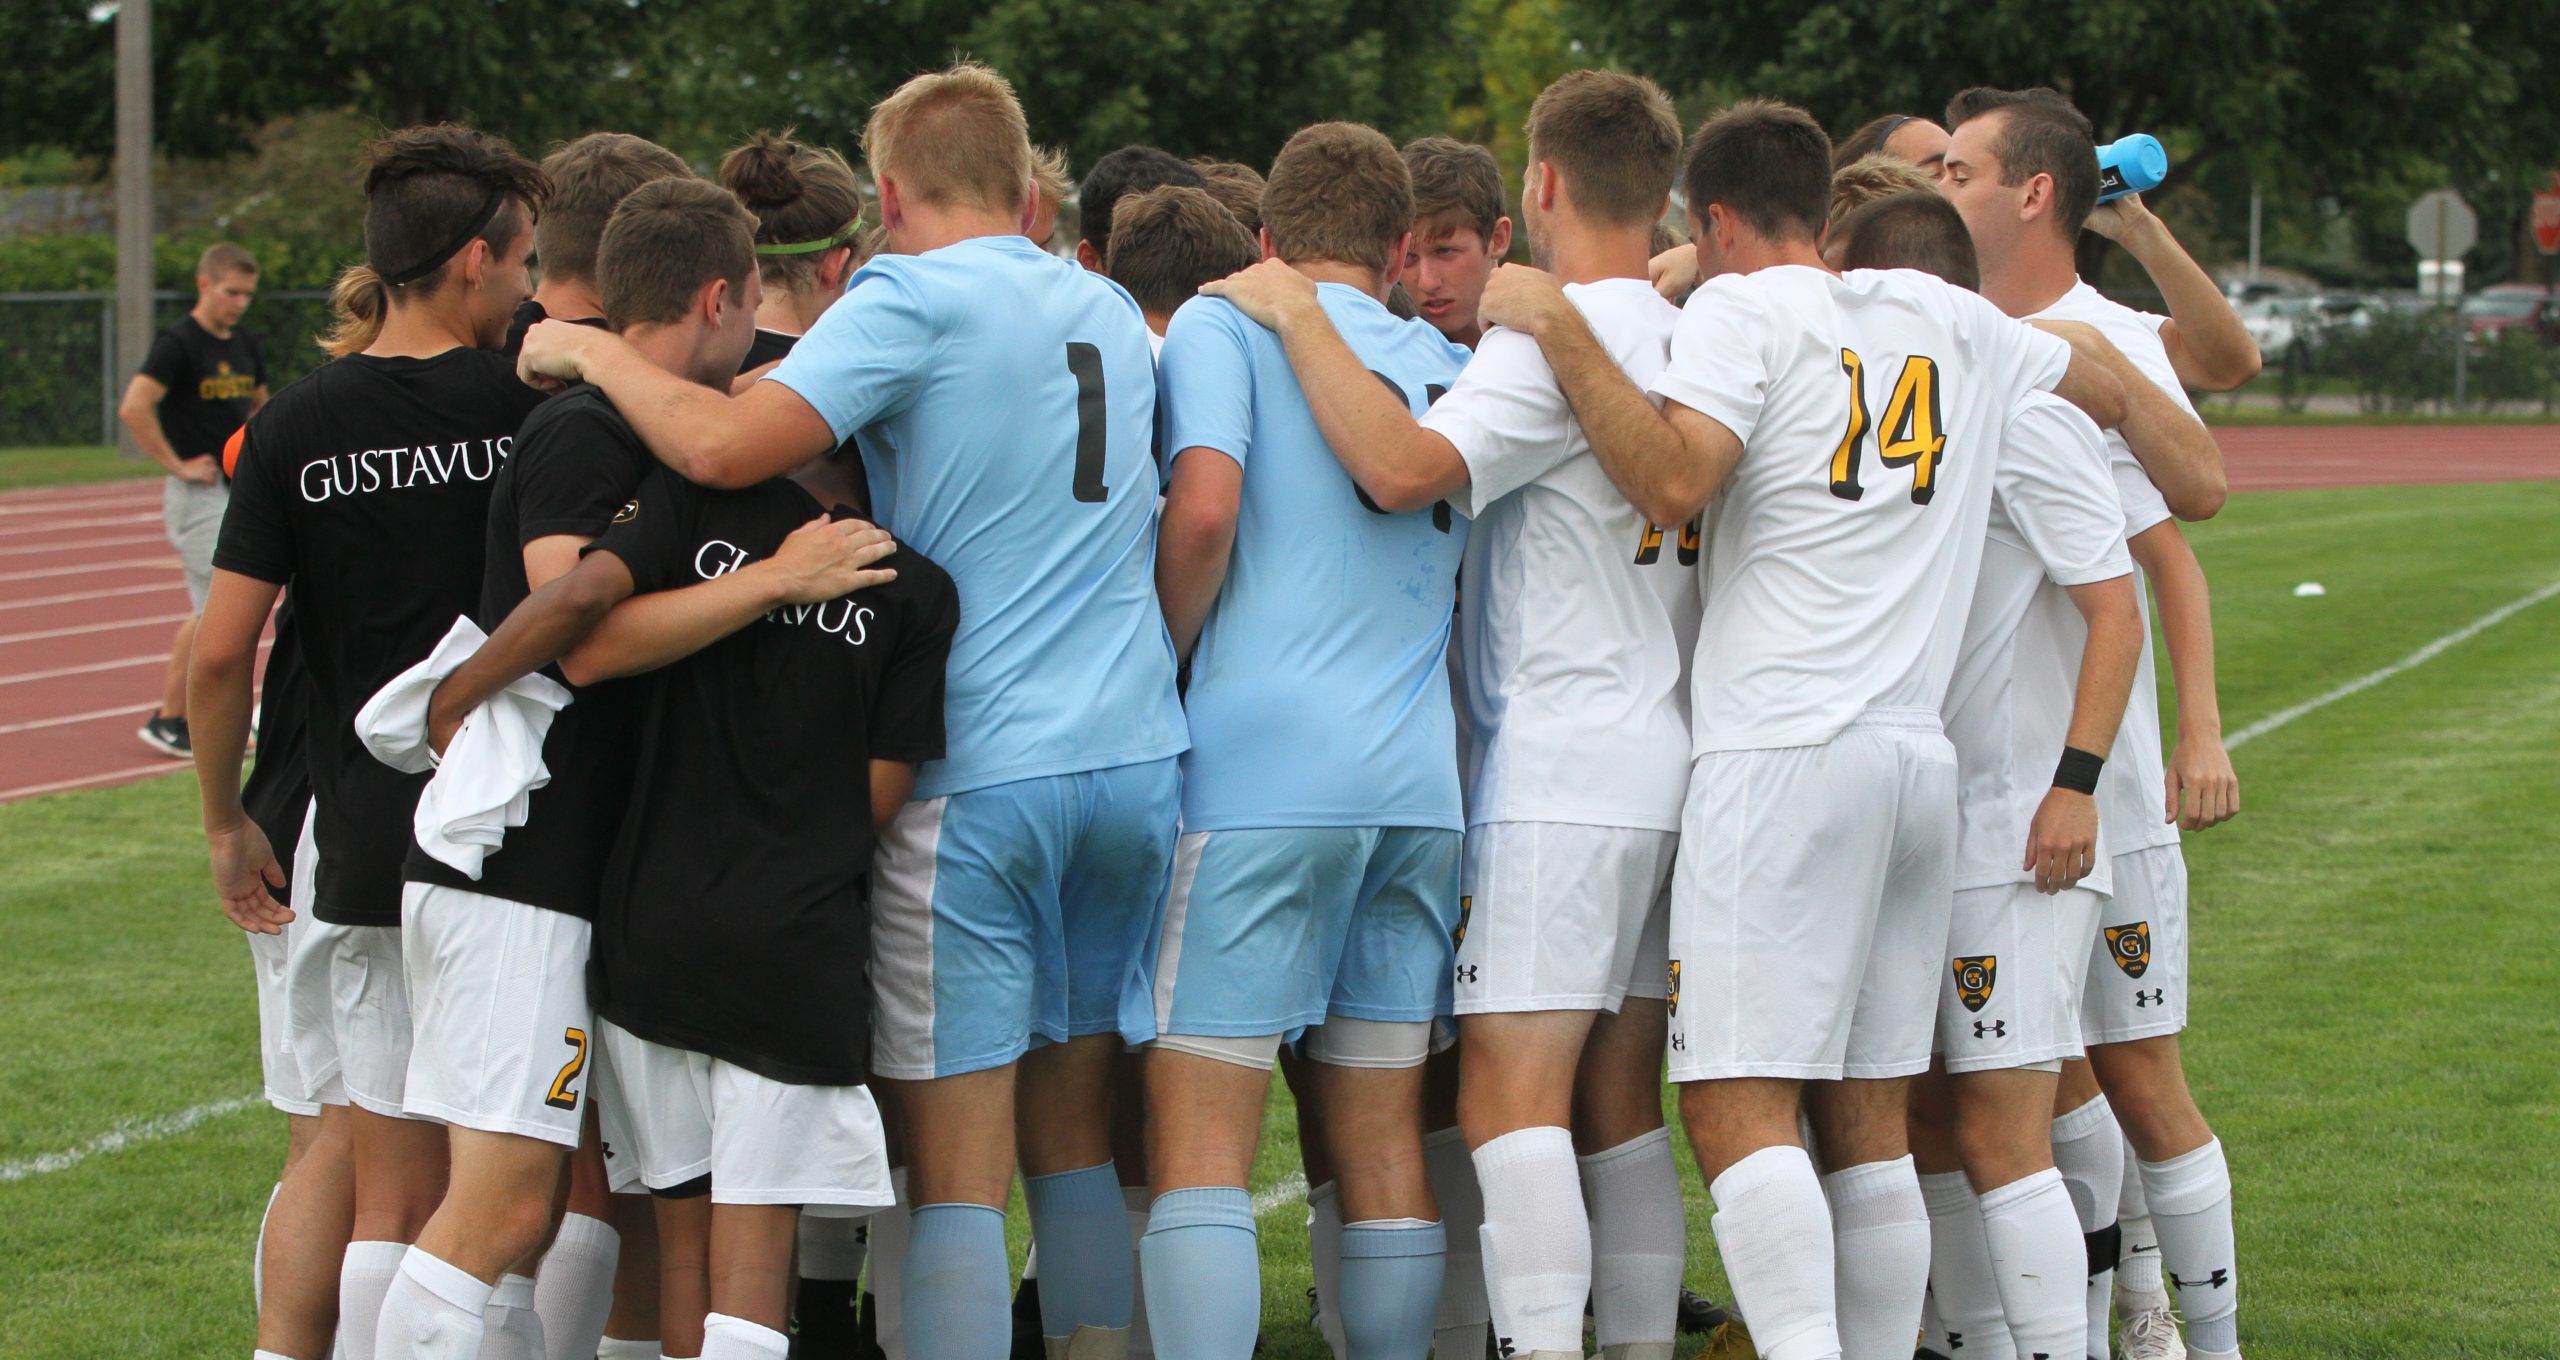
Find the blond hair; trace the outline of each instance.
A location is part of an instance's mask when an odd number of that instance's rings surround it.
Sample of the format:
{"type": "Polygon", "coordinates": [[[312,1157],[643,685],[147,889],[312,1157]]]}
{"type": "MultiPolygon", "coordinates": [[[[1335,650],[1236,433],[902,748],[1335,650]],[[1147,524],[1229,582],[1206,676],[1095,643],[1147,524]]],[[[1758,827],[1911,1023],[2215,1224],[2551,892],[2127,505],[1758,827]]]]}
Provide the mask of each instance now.
{"type": "Polygon", "coordinates": [[[1009,82],[990,66],[964,61],[942,71],[915,75],[874,108],[862,137],[863,155],[877,177],[896,182],[902,195],[912,201],[1019,214],[1033,181],[1034,163],[1024,112],[1009,82]]]}
{"type": "Polygon", "coordinates": [[[1928,175],[1909,162],[1878,151],[1841,167],[1832,175],[1832,197],[1825,230],[1836,234],[1845,217],[1860,207],[1901,192],[1934,192],[1936,187],[1928,175]]]}

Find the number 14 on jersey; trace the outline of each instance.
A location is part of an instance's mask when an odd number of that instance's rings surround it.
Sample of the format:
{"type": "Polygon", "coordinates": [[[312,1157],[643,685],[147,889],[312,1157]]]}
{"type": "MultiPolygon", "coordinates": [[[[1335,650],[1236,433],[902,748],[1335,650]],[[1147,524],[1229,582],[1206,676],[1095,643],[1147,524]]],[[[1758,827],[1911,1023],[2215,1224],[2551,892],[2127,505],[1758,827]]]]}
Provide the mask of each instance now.
{"type": "MultiPolygon", "coordinates": [[[[1945,447],[1936,362],[1923,355],[1907,358],[1885,407],[1881,424],[1875,424],[1880,463],[1889,468],[1914,467],[1911,502],[1929,505],[1945,447]]],[[[1872,426],[1864,389],[1864,362],[1854,350],[1842,349],[1839,365],[1848,379],[1850,403],[1846,428],[1829,462],[1829,489],[1834,496],[1854,502],[1866,492],[1859,475],[1861,447],[1872,426]]]]}

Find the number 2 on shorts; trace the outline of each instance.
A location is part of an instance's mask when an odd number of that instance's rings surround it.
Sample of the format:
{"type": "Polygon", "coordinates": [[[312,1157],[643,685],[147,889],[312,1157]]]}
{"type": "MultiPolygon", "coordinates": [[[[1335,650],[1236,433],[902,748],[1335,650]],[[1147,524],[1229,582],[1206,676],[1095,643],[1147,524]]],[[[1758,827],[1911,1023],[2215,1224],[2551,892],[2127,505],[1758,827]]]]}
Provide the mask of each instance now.
{"type": "Polygon", "coordinates": [[[556,1075],[545,1098],[546,1105],[565,1110],[577,1109],[578,1095],[571,1087],[583,1070],[588,1058],[588,1036],[584,1030],[572,1027],[564,1030],[563,1040],[571,1047],[571,1055],[556,1075]]]}

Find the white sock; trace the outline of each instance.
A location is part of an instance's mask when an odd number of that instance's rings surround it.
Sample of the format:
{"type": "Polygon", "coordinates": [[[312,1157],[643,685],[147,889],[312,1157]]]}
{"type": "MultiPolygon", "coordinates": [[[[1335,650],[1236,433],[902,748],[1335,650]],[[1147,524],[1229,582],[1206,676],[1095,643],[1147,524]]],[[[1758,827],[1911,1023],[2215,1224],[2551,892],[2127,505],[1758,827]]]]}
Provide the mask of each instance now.
{"type": "Polygon", "coordinates": [[[1847,1356],[1901,1356],[1918,1331],[1928,1284],[1931,1241],[1930,1217],[1920,1191],[1914,1161],[1907,1155],[1897,1160],[1854,1165],[1821,1178],[1829,1204],[1834,1237],[1837,1324],[1842,1353],[1847,1356]]]}
{"type": "MultiPolygon", "coordinates": [[[[1127,1342],[1129,1360],[1153,1360],[1154,1352],[1145,1307],[1142,1271],[1133,1267],[1133,1312],[1127,1342]]],[[[1152,1199],[1151,1189],[1146,1186],[1123,1186],[1122,1193],[1129,1231],[1133,1259],[1138,1251],[1148,1223],[1152,1199]]]]}
{"type": "MultiPolygon", "coordinates": [[[[1482,1236],[1485,1198],[1461,1131],[1453,1127],[1427,1134],[1423,1147],[1426,1171],[1441,1212],[1445,1243],[1442,1289],[1434,1323],[1433,1350],[1440,1356],[1478,1360],[1485,1354],[1492,1316],[1486,1280],[1487,1264],[1482,1236]]],[[[1579,1348],[1580,1299],[1576,1299],[1574,1345],[1579,1348]]]]}
{"type": "Polygon", "coordinates": [[[1828,1209],[1809,1155],[1801,1148],[1783,1145],[1761,1149],[1728,1167],[1709,1187],[1716,1211],[1711,1224],[1735,1296],[1763,1360],[1839,1360],[1842,1354],[1835,1300],[1834,1254],[1828,1209]]]}
{"type": "Polygon", "coordinates": [[[467,1272],[418,1248],[408,1248],[381,1305],[374,1342],[379,1354],[410,1360],[470,1360],[482,1350],[484,1317],[493,1289],[467,1272]]]}
{"type": "Polygon", "coordinates": [[[2128,1142],[2124,1150],[2122,1182],[2119,1194],[2118,1223],[2121,1236],[2117,1276],[2118,1312],[2127,1316],[2153,1308],[2166,1308],[2168,1303],[2158,1244],[2139,1172],[2139,1163],[2128,1142]]]}
{"type": "Polygon", "coordinates": [[[597,1354],[611,1310],[613,1283],[620,1252],[620,1236],[610,1223],[584,1214],[567,1213],[552,1244],[541,1260],[535,1278],[533,1310],[540,1320],[548,1352],[584,1360],[597,1354]]]}
{"type": "Polygon", "coordinates": [[[1336,1182],[1330,1181],[1309,1188],[1307,1203],[1307,1230],[1309,1238],[1311,1270],[1318,1301],[1318,1328],[1336,1360],[1346,1360],[1348,1352],[1341,1315],[1341,1248],[1343,1221],[1336,1182]]]}
{"type": "Polygon", "coordinates": [[[1037,1280],[1037,1240],[1027,1244],[1024,1265],[1019,1278],[1022,1283],[1037,1280]]]}
{"type": "Polygon", "coordinates": [[[606,1337],[599,1344],[596,1360],[661,1360],[660,1343],[654,1339],[627,1339],[606,1337]]]}
{"type": "Polygon", "coordinates": [[[2236,1255],[2230,1175],[2222,1146],[2217,1138],[2197,1149],[2160,1163],[2140,1162],[2139,1173],[2159,1238],[2160,1255],[2177,1295],[2189,1346],[2201,1352],[2222,1353],[2237,1351],[2236,1255]]]}
{"type": "Polygon", "coordinates": [[[1591,1232],[1569,1130],[1541,1125],[1494,1137],[1472,1154],[1485,1208],[1481,1231],[1484,1283],[1502,1353],[1580,1351],[1584,1302],[1591,1290],[1591,1232]]]}
{"type": "Polygon", "coordinates": [[[537,1310],[534,1278],[511,1273],[503,1275],[492,1293],[485,1314],[485,1331],[479,1354],[480,1360],[546,1360],[545,1332],[537,1310]]]}
{"type": "Polygon", "coordinates": [[[1634,1343],[1669,1343],[1677,1339],[1678,1298],[1685,1253],[1684,1210],[1669,1129],[1665,1127],[1578,1160],[1583,1196],[1591,1219],[1592,1293],[1596,1342],[1602,1347],[1634,1343]]]}
{"type": "Polygon", "coordinates": [[[1930,1298],[1941,1321],[1942,1353],[1953,1357],[1961,1350],[1965,1360],[2015,1360],[1992,1269],[1979,1201],[1965,1175],[1958,1173],[1931,1173],[1918,1178],[1929,1218],[1931,1235],[1930,1298]]]}
{"type": "Polygon", "coordinates": [[[405,1243],[376,1240],[350,1241],[341,1262],[338,1346],[346,1360],[375,1360],[377,1335],[386,1297],[410,1249],[405,1243]]]}
{"type": "Polygon", "coordinates": [[[869,1219],[871,1281],[868,1292],[873,1296],[876,1319],[876,1340],[886,1360],[907,1360],[903,1324],[903,1271],[912,1221],[912,1203],[909,1196],[907,1168],[900,1167],[891,1171],[894,1207],[877,1211],[869,1219]]]}
{"type": "Polygon", "coordinates": [[[263,1252],[265,1239],[273,1205],[281,1189],[280,1180],[271,1190],[269,1200],[262,1216],[253,1250],[252,1265],[253,1308],[263,1310],[263,1252]]]}
{"type": "Polygon", "coordinates": [[[2059,1172],[2048,1168],[1983,1193],[1979,1200],[1995,1283],[2018,1360],[2078,1360],[2086,1343],[2085,1287],[2086,1257],[2076,1215],[2059,1172]]]}
{"type": "Polygon", "coordinates": [[[2086,1322],[2086,1353],[2090,1360],[2110,1360],[2109,1326],[2117,1250],[2117,1216],[2124,1169],[2124,1145],[2119,1127],[2104,1097],[2096,1097],[2052,1121],[2051,1136],[2055,1158],[2082,1227],[2086,1249],[2084,1303],[2086,1322]]]}
{"type": "Polygon", "coordinates": [[[1933,1289],[1924,1294],[1920,1347],[1941,1356],[1949,1355],[1945,1328],[1938,1312],[1933,1289]]]}
{"type": "Polygon", "coordinates": [[[741,1318],[714,1312],[705,1317],[705,1338],[701,1360],[785,1360],[789,1353],[789,1338],[782,1333],[741,1318]]]}

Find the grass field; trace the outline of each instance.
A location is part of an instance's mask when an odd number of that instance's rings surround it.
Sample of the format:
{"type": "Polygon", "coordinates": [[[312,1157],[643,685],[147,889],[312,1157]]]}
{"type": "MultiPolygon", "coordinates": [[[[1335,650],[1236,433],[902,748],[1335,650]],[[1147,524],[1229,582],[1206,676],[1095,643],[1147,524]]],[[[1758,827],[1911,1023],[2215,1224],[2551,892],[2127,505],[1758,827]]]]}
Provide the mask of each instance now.
{"type": "MultiPolygon", "coordinates": [[[[2247,810],[2236,823],[2190,840],[2198,940],[2190,1065],[2235,1166],[2243,1257],[2244,1333],[2252,1360],[2549,1357],[2560,1353],[2560,1299],[2549,1266],[2560,1254],[2560,946],[2552,904],[2560,762],[2560,599],[2546,599],[2411,669],[2254,739],[2237,752],[2247,810]]],[[[250,1336],[246,1254],[281,1146],[280,1120],[243,1100],[255,1089],[254,1021],[245,948],[206,900],[189,782],[175,778],[0,807],[0,929],[14,957],[0,1011],[0,1219],[0,1357],[243,1355],[250,1336]],[[122,1128],[130,1144],[55,1171],[34,1159],[85,1147],[122,1128]],[[152,1121],[211,1105],[218,1111],[175,1133],[152,1121]]],[[[2232,731],[2393,662],[2560,577],[2560,484],[2246,494],[2193,536],[2217,589],[2224,713],[2232,731]],[[2302,581],[2321,581],[2325,597],[2295,598],[2302,581]]],[[[1306,1274],[1297,1200],[1274,1194],[1265,1225],[1266,1327],[1274,1360],[1318,1360],[1323,1348],[1303,1326],[1306,1274]]],[[[1693,1285],[1723,1297],[1695,1173],[1689,1183],[1693,1285]]],[[[1294,1164],[1286,1103],[1272,1115],[1257,1185],[1279,1184],[1294,1164]]]]}
{"type": "Polygon", "coordinates": [[[144,458],[122,458],[107,446],[0,447],[0,491],[119,480],[160,475],[158,467],[144,458]]]}

